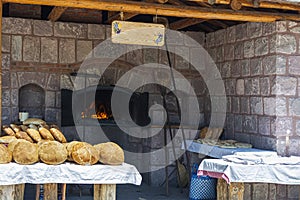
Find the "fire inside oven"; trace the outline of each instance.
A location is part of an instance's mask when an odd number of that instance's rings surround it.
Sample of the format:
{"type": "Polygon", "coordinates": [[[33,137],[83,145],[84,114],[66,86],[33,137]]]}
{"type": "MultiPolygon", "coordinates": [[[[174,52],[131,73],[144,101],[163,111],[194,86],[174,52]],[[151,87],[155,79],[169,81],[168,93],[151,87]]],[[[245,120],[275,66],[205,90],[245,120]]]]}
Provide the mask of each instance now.
{"type": "MultiPolygon", "coordinates": [[[[121,102],[124,96],[124,99],[130,95],[129,107],[129,111],[131,119],[137,124],[141,126],[147,125],[150,121],[148,114],[148,106],[149,94],[147,93],[132,92],[126,89],[118,87],[112,86],[97,86],[97,88],[93,87],[89,87],[81,90],[74,91],[66,90],[62,90],[62,126],[72,126],[76,123],[86,125],[98,123],[115,124],[114,118],[111,107],[111,103],[112,91],[117,92],[121,102]],[[72,102],[74,107],[77,109],[72,109],[72,102]]],[[[128,118],[124,118],[125,124],[128,118]]]]}

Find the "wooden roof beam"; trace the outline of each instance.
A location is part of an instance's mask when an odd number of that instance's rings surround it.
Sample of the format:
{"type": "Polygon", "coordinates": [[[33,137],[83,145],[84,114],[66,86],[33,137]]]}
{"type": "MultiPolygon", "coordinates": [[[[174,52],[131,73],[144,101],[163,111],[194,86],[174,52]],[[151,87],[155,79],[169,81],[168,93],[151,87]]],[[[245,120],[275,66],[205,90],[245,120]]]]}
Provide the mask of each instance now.
{"type": "Polygon", "coordinates": [[[170,23],[169,27],[174,30],[178,30],[191,26],[207,21],[208,20],[193,18],[184,18],[186,19],[182,19],[172,23],[170,23]]]}
{"type": "Polygon", "coordinates": [[[68,7],[54,7],[50,13],[47,18],[51,21],[53,21],[53,22],[58,20],[67,8],[68,7]]]}
{"type": "MultiPolygon", "coordinates": [[[[264,0],[260,0],[258,7],[261,8],[280,9],[287,10],[291,10],[300,11],[300,6],[298,2],[298,4],[287,2],[289,1],[279,1],[281,2],[274,0],[267,0],[269,1],[264,0]]],[[[258,6],[247,0],[239,0],[237,1],[241,3],[241,6],[246,7],[251,7],[255,8],[258,6]]],[[[224,4],[229,5],[231,2],[231,0],[214,0],[214,4],[224,4]]],[[[187,0],[189,1],[207,3],[209,3],[209,0],[187,0]]]]}
{"type": "Polygon", "coordinates": [[[255,11],[235,11],[224,9],[219,9],[207,8],[188,6],[177,6],[162,4],[147,3],[143,2],[127,1],[122,1],[118,2],[105,0],[106,1],[90,0],[24,0],[3,0],[3,2],[26,4],[40,5],[55,6],[68,7],[79,8],[92,9],[114,11],[120,11],[132,13],[146,14],[177,17],[188,18],[214,19],[223,20],[241,21],[260,22],[272,22],[278,20],[283,20],[300,21],[300,16],[296,14],[274,13],[263,12],[255,11]]]}

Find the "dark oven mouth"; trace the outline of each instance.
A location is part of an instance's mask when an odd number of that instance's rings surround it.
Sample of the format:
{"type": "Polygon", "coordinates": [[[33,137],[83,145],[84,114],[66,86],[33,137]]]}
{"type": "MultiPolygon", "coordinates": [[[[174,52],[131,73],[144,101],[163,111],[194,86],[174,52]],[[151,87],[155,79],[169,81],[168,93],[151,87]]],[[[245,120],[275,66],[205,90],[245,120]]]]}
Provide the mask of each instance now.
{"type": "Polygon", "coordinates": [[[138,126],[144,126],[150,123],[150,119],[148,115],[148,106],[149,94],[145,92],[144,93],[138,92],[133,92],[125,88],[109,85],[111,86],[92,86],[79,90],[74,91],[65,89],[61,90],[61,99],[62,115],[61,122],[62,126],[87,125],[96,125],[100,124],[109,125],[116,125],[112,111],[111,104],[111,100],[113,91],[118,93],[118,101],[130,98],[129,103],[129,108],[130,118],[129,116],[122,118],[122,123],[126,123],[126,121],[131,120],[135,122],[138,126]],[[72,110],[72,103],[74,108],[72,110]]]}

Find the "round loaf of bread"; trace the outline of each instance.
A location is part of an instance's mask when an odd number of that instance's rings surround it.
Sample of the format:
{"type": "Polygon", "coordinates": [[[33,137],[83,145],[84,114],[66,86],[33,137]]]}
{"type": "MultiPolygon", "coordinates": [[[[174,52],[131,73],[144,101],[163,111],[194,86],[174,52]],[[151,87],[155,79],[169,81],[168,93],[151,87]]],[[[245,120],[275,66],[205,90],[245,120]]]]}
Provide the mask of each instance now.
{"type": "Polygon", "coordinates": [[[24,139],[32,143],[33,143],[33,141],[31,137],[25,132],[21,131],[20,131],[16,133],[16,137],[19,139],[24,139]]]}
{"type": "Polygon", "coordinates": [[[23,122],[24,125],[27,125],[32,124],[37,125],[46,124],[46,122],[44,120],[36,118],[29,118],[24,121],[23,122]]]}
{"type": "Polygon", "coordinates": [[[68,155],[67,160],[70,161],[74,161],[72,157],[72,155],[73,147],[77,144],[81,142],[78,141],[71,141],[73,142],[65,143],[67,149],[68,155]]]}
{"type": "Polygon", "coordinates": [[[120,146],[113,142],[109,142],[105,143],[101,143],[93,146],[98,150],[99,154],[99,161],[104,164],[113,165],[119,165],[123,163],[124,161],[124,152],[122,148],[120,146]]]}
{"type": "Polygon", "coordinates": [[[5,134],[11,136],[15,136],[15,133],[11,127],[4,125],[2,128],[5,134]]]}
{"type": "Polygon", "coordinates": [[[36,142],[40,142],[38,141],[42,140],[42,138],[39,132],[39,131],[36,130],[31,128],[28,128],[26,131],[29,136],[36,142]]]}
{"type": "Polygon", "coordinates": [[[36,144],[31,143],[27,141],[21,140],[23,141],[19,141],[14,147],[13,152],[13,158],[16,163],[21,164],[31,164],[35,163],[39,161],[38,152],[38,145],[36,144]]]}
{"type": "Polygon", "coordinates": [[[0,143],[3,143],[8,144],[15,140],[16,140],[18,139],[14,136],[3,136],[1,137],[0,138],[0,143]]]}
{"type": "Polygon", "coordinates": [[[0,164],[8,163],[12,161],[12,154],[4,144],[0,144],[0,164]]]}
{"type": "Polygon", "coordinates": [[[50,131],[43,127],[40,127],[39,130],[40,135],[44,138],[42,139],[51,140],[52,140],[53,142],[54,138],[50,132],[50,131]]]}
{"type": "Polygon", "coordinates": [[[59,129],[55,128],[50,128],[50,131],[54,138],[58,141],[62,143],[66,143],[67,141],[65,137],[59,129]]]}
{"type": "Polygon", "coordinates": [[[47,164],[54,165],[60,164],[66,161],[67,157],[67,151],[64,145],[56,141],[44,141],[46,142],[42,142],[38,149],[39,153],[39,157],[41,161],[47,164]]]}
{"type": "Polygon", "coordinates": [[[96,164],[99,160],[99,154],[95,147],[85,142],[78,142],[78,143],[73,145],[72,150],[71,156],[75,163],[82,165],[91,165],[96,164]]]}

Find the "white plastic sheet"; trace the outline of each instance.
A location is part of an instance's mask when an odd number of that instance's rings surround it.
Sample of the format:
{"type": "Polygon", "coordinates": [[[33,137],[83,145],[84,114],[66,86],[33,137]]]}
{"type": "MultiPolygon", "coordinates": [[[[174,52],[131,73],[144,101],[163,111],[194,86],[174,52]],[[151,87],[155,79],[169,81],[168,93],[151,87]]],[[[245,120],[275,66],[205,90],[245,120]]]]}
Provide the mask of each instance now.
{"type": "Polygon", "coordinates": [[[32,165],[20,165],[14,162],[7,164],[0,164],[0,185],[8,185],[25,183],[40,184],[48,183],[89,184],[130,184],[141,185],[142,178],[140,174],[134,166],[124,163],[118,166],[114,166],[98,164],[90,166],[83,166],[72,163],[67,162],[63,164],[57,165],[49,165],[42,163],[36,163],[32,165]]]}

